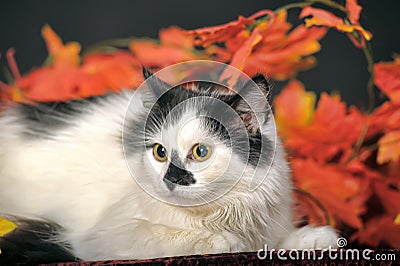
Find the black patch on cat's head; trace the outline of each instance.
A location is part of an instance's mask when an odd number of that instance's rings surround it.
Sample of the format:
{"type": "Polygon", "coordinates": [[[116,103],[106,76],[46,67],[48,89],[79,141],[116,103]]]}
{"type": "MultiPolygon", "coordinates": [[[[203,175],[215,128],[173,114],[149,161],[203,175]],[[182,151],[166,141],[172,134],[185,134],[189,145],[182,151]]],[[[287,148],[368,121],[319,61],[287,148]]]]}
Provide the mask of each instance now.
{"type": "Polygon", "coordinates": [[[262,154],[268,154],[269,157],[273,152],[273,143],[266,136],[262,136],[260,126],[268,121],[271,111],[266,98],[270,99],[271,94],[269,85],[264,76],[260,75],[255,76],[252,82],[245,84],[239,94],[234,94],[220,91],[215,84],[204,82],[197,83],[196,90],[191,90],[179,86],[169,89],[170,86],[156,77],[146,70],[144,70],[144,76],[153,80],[149,83],[150,88],[158,99],[151,109],[147,117],[141,117],[128,123],[128,132],[127,137],[132,139],[128,143],[127,150],[138,151],[138,146],[129,147],[129,144],[140,143],[140,140],[145,141],[161,131],[164,124],[168,119],[168,124],[171,125],[178,121],[187,110],[187,104],[181,104],[188,99],[197,109],[197,115],[203,116],[205,126],[205,130],[209,130],[211,134],[221,139],[226,145],[230,146],[243,154],[246,146],[250,149],[247,151],[248,157],[242,159],[255,166],[260,162],[266,162],[271,161],[267,158],[260,158],[262,154]],[[135,133],[134,129],[143,128],[146,137],[142,138],[135,133]],[[210,97],[209,105],[205,104],[202,96],[210,97]],[[243,134],[243,130],[239,130],[244,124],[247,134],[243,134]],[[215,104],[219,101],[226,104],[215,104]],[[131,129],[129,129],[129,124],[132,124],[131,129]]]}
{"type": "MultiPolygon", "coordinates": [[[[256,75],[252,80],[245,84],[238,94],[234,94],[224,95],[218,98],[225,102],[228,106],[220,105],[211,106],[207,111],[210,117],[205,118],[206,128],[210,129],[213,134],[220,137],[229,146],[243,155],[248,154],[247,162],[254,166],[258,165],[258,163],[270,163],[274,149],[274,143],[266,136],[261,134],[261,126],[267,122],[272,114],[270,106],[271,96],[270,87],[265,77],[261,75],[256,75]],[[248,134],[243,134],[243,130],[239,129],[244,126],[248,134]],[[236,114],[230,112],[229,108],[232,108],[236,114]],[[237,116],[239,114],[240,121],[237,116]],[[249,150],[246,151],[247,146],[249,150]]],[[[246,156],[241,156],[244,161],[246,156]]]]}
{"type": "Polygon", "coordinates": [[[260,126],[268,121],[271,114],[270,103],[271,105],[271,96],[272,94],[271,89],[266,79],[262,74],[258,74],[241,89],[240,93],[236,95],[235,99],[232,100],[231,105],[234,110],[239,114],[248,132],[251,136],[255,136],[260,134],[260,126]],[[256,120],[260,118],[260,121],[256,120]]]}
{"type": "Polygon", "coordinates": [[[49,222],[23,219],[16,221],[18,227],[9,233],[0,238],[0,248],[1,252],[0,257],[0,265],[34,265],[47,263],[66,262],[75,262],[80,260],[71,253],[69,244],[65,243],[60,243],[59,236],[64,231],[59,225],[49,222]]]}

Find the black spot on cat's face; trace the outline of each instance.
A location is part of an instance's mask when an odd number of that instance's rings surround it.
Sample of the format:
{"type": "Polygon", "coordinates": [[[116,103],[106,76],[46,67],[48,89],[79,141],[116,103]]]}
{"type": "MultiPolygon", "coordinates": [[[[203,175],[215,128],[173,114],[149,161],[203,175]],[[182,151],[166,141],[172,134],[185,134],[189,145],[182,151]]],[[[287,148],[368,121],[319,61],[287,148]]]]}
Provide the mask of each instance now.
{"type": "Polygon", "coordinates": [[[172,152],[170,158],[170,162],[167,170],[163,178],[163,181],[169,190],[172,191],[177,185],[186,186],[196,183],[196,181],[191,172],[185,169],[185,167],[184,163],[181,158],[180,159],[176,151],[172,150],[172,152]]]}

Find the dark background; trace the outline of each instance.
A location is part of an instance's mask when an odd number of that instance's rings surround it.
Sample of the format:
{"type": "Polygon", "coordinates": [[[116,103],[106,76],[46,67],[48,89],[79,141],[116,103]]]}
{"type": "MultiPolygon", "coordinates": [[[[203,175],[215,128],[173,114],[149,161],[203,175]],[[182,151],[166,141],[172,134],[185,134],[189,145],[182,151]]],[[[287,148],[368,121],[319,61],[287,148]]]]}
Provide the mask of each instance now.
{"type": "MultiPolygon", "coordinates": [[[[16,59],[22,73],[29,71],[32,67],[41,65],[47,54],[45,46],[40,34],[41,28],[44,24],[50,24],[53,28],[62,38],[64,42],[71,41],[77,41],[82,44],[83,48],[95,43],[106,39],[133,36],[157,37],[159,29],[173,25],[177,25],[185,29],[193,29],[201,27],[221,24],[234,20],[240,15],[248,16],[261,9],[274,9],[285,4],[298,1],[279,0],[229,1],[208,0],[198,1],[176,0],[160,1],[150,0],[146,1],[126,0],[38,0],[32,1],[14,0],[0,0],[0,52],[3,56],[8,48],[12,47],[16,48],[16,59]]],[[[300,74],[299,79],[305,83],[308,90],[320,91],[340,91],[343,99],[349,103],[365,107],[367,100],[366,85],[368,78],[366,62],[362,51],[354,47],[346,35],[330,30],[329,34],[322,41],[322,49],[317,55],[319,66],[313,69],[300,74]]],[[[393,0],[358,0],[363,7],[361,22],[375,36],[372,42],[374,53],[375,61],[390,61],[393,53],[400,53],[400,36],[399,32],[400,20],[400,2],[393,0]]],[[[290,17],[291,21],[296,22],[297,12],[292,12],[290,17]]],[[[275,88],[278,92],[282,84],[277,83],[275,88]]],[[[4,76],[0,73],[0,79],[4,81],[4,76]]],[[[2,56],[2,66],[6,63],[2,56]]]]}

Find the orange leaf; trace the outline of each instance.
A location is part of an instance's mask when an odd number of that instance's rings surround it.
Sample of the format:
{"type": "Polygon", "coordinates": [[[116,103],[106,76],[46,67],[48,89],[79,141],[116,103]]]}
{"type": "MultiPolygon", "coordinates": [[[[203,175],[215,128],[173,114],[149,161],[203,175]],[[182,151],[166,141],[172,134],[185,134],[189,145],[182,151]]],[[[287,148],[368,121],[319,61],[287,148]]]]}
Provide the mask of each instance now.
{"type": "Polygon", "coordinates": [[[165,67],[177,63],[197,59],[204,59],[195,53],[194,49],[193,36],[187,32],[173,25],[172,27],[161,30],[159,35],[160,37],[160,44],[153,40],[141,40],[133,41],[130,45],[130,49],[143,65],[155,67],[165,67]]]}
{"type": "Polygon", "coordinates": [[[267,15],[271,15],[274,13],[269,10],[261,10],[248,18],[241,16],[239,16],[238,20],[234,21],[224,24],[216,26],[202,28],[194,30],[188,31],[188,33],[193,35],[196,39],[196,45],[200,45],[207,46],[217,42],[226,41],[235,36],[240,32],[246,29],[246,26],[254,22],[258,18],[267,15]]]}
{"type": "Polygon", "coordinates": [[[400,102],[396,103],[386,102],[379,107],[368,117],[369,121],[369,134],[367,135],[373,136],[382,132],[386,132],[394,130],[400,129],[400,102]]]}
{"type": "Polygon", "coordinates": [[[165,29],[161,29],[159,35],[160,42],[164,44],[165,45],[169,45],[189,49],[193,48],[194,43],[193,42],[193,38],[187,31],[180,28],[176,26],[172,26],[170,27],[165,29]]]}
{"type": "Polygon", "coordinates": [[[351,201],[352,198],[357,196],[362,190],[362,180],[356,178],[344,170],[334,165],[320,165],[309,159],[292,159],[292,167],[294,176],[294,180],[297,187],[313,195],[325,208],[329,213],[339,221],[343,222],[355,228],[360,228],[362,225],[360,215],[365,211],[364,202],[356,201],[351,201]]]}
{"type": "Polygon", "coordinates": [[[141,65],[132,55],[127,52],[116,52],[112,54],[100,54],[90,55],[86,58],[81,66],[74,67],[65,65],[61,66],[59,65],[40,68],[24,76],[15,83],[16,87],[22,90],[25,98],[34,101],[61,101],[91,96],[104,94],[109,90],[118,91],[123,88],[136,88],[143,79],[141,75],[141,65]]]}
{"type": "Polygon", "coordinates": [[[362,9],[360,5],[358,5],[357,0],[346,0],[346,8],[349,12],[349,19],[352,24],[358,24],[360,15],[362,9]]]}
{"type": "Polygon", "coordinates": [[[75,42],[71,42],[63,45],[61,38],[53,31],[49,25],[45,25],[42,30],[42,35],[46,43],[48,51],[50,55],[54,56],[53,66],[78,66],[80,60],[79,53],[81,48],[79,43],[75,42]]]}
{"type": "MultiPolygon", "coordinates": [[[[333,28],[335,28],[340,31],[348,33],[351,33],[355,31],[359,32],[365,40],[369,40],[372,38],[372,34],[367,31],[358,24],[352,25],[348,25],[344,23],[342,19],[337,17],[331,13],[325,10],[311,7],[312,6],[305,6],[302,10],[299,16],[300,18],[304,18],[310,16],[312,17],[305,19],[306,27],[319,26],[323,26],[333,28]]],[[[350,6],[352,9],[351,13],[351,17],[353,20],[356,18],[357,14],[354,9],[354,6],[350,4],[350,6]]]]}
{"type": "Polygon", "coordinates": [[[357,239],[360,244],[365,244],[371,246],[378,246],[381,244],[385,245],[384,248],[388,245],[393,248],[400,248],[400,225],[396,224],[394,221],[395,218],[388,216],[381,216],[372,218],[365,223],[365,227],[361,230],[352,236],[352,240],[357,239]]]}
{"type": "Polygon", "coordinates": [[[275,115],[275,120],[281,134],[285,136],[291,132],[285,132],[288,130],[292,130],[296,131],[298,128],[303,127],[309,124],[313,119],[316,96],[313,92],[306,92],[302,83],[296,80],[294,80],[289,82],[289,83],[278,96],[274,99],[275,115]]]}
{"type": "Polygon", "coordinates": [[[396,102],[400,102],[400,56],[396,56],[394,62],[383,62],[375,64],[374,68],[375,72],[375,83],[379,89],[389,97],[391,101],[396,102]]]}
{"type": "Polygon", "coordinates": [[[363,131],[367,124],[367,120],[354,108],[347,109],[345,104],[341,102],[339,97],[335,96],[329,96],[323,92],[315,112],[313,108],[315,96],[306,96],[307,94],[302,87],[295,83],[290,83],[275,100],[276,119],[280,135],[284,138],[284,144],[290,150],[293,155],[313,158],[320,163],[325,162],[334,158],[345,161],[347,157],[352,153],[346,152],[351,149],[363,131]]]}
{"type": "Polygon", "coordinates": [[[197,58],[193,53],[178,47],[170,46],[159,45],[152,41],[139,41],[131,43],[130,48],[138,59],[143,65],[150,66],[158,66],[163,67],[177,63],[185,61],[197,59],[197,58]]]}
{"type": "Polygon", "coordinates": [[[400,190],[399,192],[400,184],[397,179],[397,185],[396,187],[396,182],[392,182],[389,180],[375,180],[374,185],[375,191],[378,196],[380,199],[382,204],[385,209],[386,212],[394,216],[396,216],[399,212],[400,214],[400,190]]]}
{"type": "Polygon", "coordinates": [[[33,101],[53,101],[73,99],[79,97],[77,90],[79,81],[82,77],[79,68],[67,68],[63,67],[52,68],[49,67],[38,69],[24,76],[16,82],[16,86],[22,90],[25,97],[33,101]]]}
{"type": "Polygon", "coordinates": [[[320,47],[318,40],[325,35],[326,29],[317,28],[309,29],[301,25],[289,32],[291,26],[287,21],[287,11],[281,11],[268,21],[259,24],[258,28],[262,36],[262,40],[253,50],[246,62],[244,72],[251,76],[260,72],[267,74],[269,77],[280,80],[294,77],[298,71],[307,69],[315,65],[315,59],[309,55],[318,51],[320,47]]]}
{"type": "MultiPolygon", "coordinates": [[[[254,29],[250,36],[244,43],[234,54],[232,59],[230,63],[230,65],[240,70],[243,70],[245,63],[247,59],[250,55],[255,45],[256,45],[261,41],[262,37],[259,32],[258,28],[257,28],[255,29],[254,29]]],[[[226,68],[222,74],[221,73],[220,80],[222,81],[228,79],[228,85],[232,87],[237,81],[238,77],[237,72],[232,73],[231,68],[226,68]]]]}
{"type": "Polygon", "coordinates": [[[400,130],[396,130],[398,131],[393,131],[386,133],[383,137],[379,139],[378,143],[379,147],[378,151],[377,160],[378,163],[381,164],[393,161],[394,162],[398,161],[400,158],[400,130]]]}

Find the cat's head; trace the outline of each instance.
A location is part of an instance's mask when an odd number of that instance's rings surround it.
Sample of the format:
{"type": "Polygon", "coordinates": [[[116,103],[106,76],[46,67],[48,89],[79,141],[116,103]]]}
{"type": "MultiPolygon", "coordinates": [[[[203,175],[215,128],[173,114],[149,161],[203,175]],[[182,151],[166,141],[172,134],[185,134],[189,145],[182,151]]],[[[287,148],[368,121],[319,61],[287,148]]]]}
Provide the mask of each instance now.
{"type": "Polygon", "coordinates": [[[146,95],[154,100],[144,115],[134,117],[126,122],[124,146],[131,171],[139,185],[152,195],[169,203],[181,205],[197,205],[207,203],[220,197],[232,190],[247,190],[255,182],[261,182],[266,175],[274,155],[275,133],[272,115],[268,100],[271,94],[270,87],[265,77],[259,74],[243,85],[239,93],[230,92],[220,85],[203,82],[192,83],[189,87],[177,86],[172,88],[145,69],[144,74],[147,79],[148,91],[146,95]]]}

